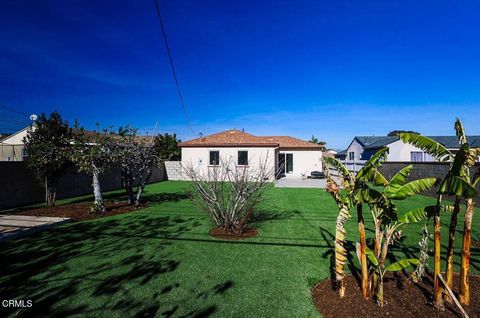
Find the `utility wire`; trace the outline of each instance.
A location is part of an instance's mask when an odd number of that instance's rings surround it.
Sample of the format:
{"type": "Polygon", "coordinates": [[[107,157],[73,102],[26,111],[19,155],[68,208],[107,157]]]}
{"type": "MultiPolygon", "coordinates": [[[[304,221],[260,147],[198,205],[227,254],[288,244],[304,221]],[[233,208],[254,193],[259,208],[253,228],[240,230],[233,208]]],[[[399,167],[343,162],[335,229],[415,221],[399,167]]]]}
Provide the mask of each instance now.
{"type": "Polygon", "coordinates": [[[190,122],[189,116],[184,100],[177,76],[175,68],[171,51],[168,42],[163,19],[160,11],[159,0],[153,0],[156,10],[157,17],[159,21],[161,31],[165,47],[168,57],[170,66],[175,82],[180,102],[182,106],[185,118],[188,126],[191,131],[194,135],[198,135],[194,131],[190,122]]]}
{"type": "Polygon", "coordinates": [[[32,114],[28,114],[14,109],[7,107],[3,105],[0,105],[0,108],[7,110],[11,112],[12,112],[23,115],[29,116],[32,114]]]}

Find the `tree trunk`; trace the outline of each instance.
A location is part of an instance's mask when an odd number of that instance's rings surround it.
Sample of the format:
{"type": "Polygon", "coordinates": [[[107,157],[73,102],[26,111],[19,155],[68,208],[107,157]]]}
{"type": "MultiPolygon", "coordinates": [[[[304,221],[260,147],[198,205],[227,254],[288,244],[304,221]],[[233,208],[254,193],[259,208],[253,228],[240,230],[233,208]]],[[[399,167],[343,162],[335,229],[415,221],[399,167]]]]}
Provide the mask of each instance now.
{"type": "MultiPolygon", "coordinates": [[[[449,241],[447,250],[446,263],[446,283],[449,288],[453,290],[453,280],[454,268],[453,264],[454,248],[455,236],[458,219],[458,215],[460,211],[460,197],[456,196],[455,198],[454,211],[452,212],[450,225],[449,228],[449,241]]],[[[444,298],[449,302],[453,301],[447,293],[444,298]]]]}
{"type": "Polygon", "coordinates": [[[441,283],[438,276],[441,272],[441,252],[440,229],[440,203],[441,199],[440,197],[435,210],[434,223],[434,302],[435,306],[439,308],[443,308],[443,304],[441,283]]]}
{"type": "Polygon", "coordinates": [[[136,197],[135,201],[135,205],[137,208],[140,204],[140,199],[146,185],[150,178],[152,174],[152,170],[149,168],[147,172],[147,175],[142,181],[138,188],[136,197]]]}
{"type": "Polygon", "coordinates": [[[362,204],[357,205],[358,225],[359,232],[360,238],[360,252],[361,274],[361,286],[362,292],[364,299],[368,299],[369,296],[368,291],[368,272],[366,252],[366,240],[364,222],[362,210],[362,204]]]}
{"type": "Polygon", "coordinates": [[[99,173],[98,169],[94,166],[93,177],[93,182],[94,202],[94,212],[98,212],[103,213],[105,212],[105,208],[101,191],[100,183],[99,178],[99,173]]]}
{"type": "Polygon", "coordinates": [[[135,203],[135,194],[133,190],[133,182],[131,174],[126,171],[122,170],[121,175],[123,188],[124,188],[127,194],[128,198],[128,204],[131,205],[135,203]]]}
{"type": "Polygon", "coordinates": [[[472,198],[467,199],[467,207],[464,220],[464,229],[462,249],[461,269],[460,276],[460,301],[462,304],[469,305],[470,303],[469,276],[470,259],[471,237],[471,229],[472,221],[474,210],[474,202],[472,198]]]}
{"type": "Polygon", "coordinates": [[[348,205],[339,202],[339,214],[337,218],[335,236],[335,277],[338,285],[340,298],[344,297],[345,289],[344,279],[346,275],[345,274],[345,266],[348,253],[345,247],[345,238],[346,236],[345,223],[350,216],[348,205]]]}
{"type": "Polygon", "coordinates": [[[379,262],[378,271],[377,285],[376,290],[377,295],[376,296],[378,305],[380,306],[384,306],[383,289],[384,282],[383,281],[385,270],[385,261],[387,256],[390,239],[387,237],[383,243],[381,247],[381,249],[379,257],[377,258],[379,262]]]}
{"type": "Polygon", "coordinates": [[[51,207],[55,205],[56,195],[56,184],[55,184],[52,182],[48,182],[48,178],[45,178],[45,202],[47,207],[51,207]]]}

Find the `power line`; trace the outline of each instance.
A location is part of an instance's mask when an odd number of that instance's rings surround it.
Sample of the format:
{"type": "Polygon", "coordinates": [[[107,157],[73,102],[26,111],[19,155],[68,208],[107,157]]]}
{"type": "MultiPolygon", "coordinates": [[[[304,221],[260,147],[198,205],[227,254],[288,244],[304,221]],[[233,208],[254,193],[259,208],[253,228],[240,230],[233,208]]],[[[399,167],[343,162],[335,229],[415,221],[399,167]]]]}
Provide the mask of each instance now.
{"type": "Polygon", "coordinates": [[[32,114],[28,114],[14,109],[7,107],[3,105],[0,105],[0,108],[7,110],[11,112],[12,112],[23,115],[29,116],[32,114]]]}
{"type": "Polygon", "coordinates": [[[170,66],[174,79],[177,89],[178,96],[183,109],[184,114],[187,124],[194,135],[198,135],[194,131],[191,124],[186,106],[184,102],[183,94],[182,93],[176,73],[172,55],[168,42],[163,19],[161,15],[160,8],[158,0],[153,0],[156,10],[157,17],[159,21],[160,27],[162,34],[165,47],[168,57],[170,66]]]}

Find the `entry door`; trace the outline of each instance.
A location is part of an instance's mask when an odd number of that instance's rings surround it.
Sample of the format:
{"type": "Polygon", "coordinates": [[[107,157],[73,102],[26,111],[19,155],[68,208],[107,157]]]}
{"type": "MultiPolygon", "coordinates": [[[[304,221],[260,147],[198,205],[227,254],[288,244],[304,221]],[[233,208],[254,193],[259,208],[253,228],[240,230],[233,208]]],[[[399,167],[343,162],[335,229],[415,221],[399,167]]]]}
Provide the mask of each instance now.
{"type": "Polygon", "coordinates": [[[288,154],[283,153],[279,153],[278,156],[278,165],[279,173],[281,174],[285,174],[292,173],[293,171],[293,154],[291,153],[286,153],[288,154]]]}

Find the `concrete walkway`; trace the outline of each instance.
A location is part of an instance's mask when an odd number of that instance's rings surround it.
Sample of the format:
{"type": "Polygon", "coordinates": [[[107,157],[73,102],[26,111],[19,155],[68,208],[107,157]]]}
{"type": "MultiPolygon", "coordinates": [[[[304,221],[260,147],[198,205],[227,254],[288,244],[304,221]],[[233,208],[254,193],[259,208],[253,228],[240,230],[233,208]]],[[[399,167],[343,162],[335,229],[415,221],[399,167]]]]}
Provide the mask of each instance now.
{"type": "Polygon", "coordinates": [[[275,181],[275,187],[288,188],[325,188],[326,184],[326,179],[310,179],[294,178],[290,178],[284,177],[286,178],[282,178],[275,181]]]}
{"type": "Polygon", "coordinates": [[[27,235],[50,228],[57,225],[70,221],[68,218],[52,217],[26,216],[18,215],[0,215],[0,242],[9,239],[16,238],[27,235]]]}

